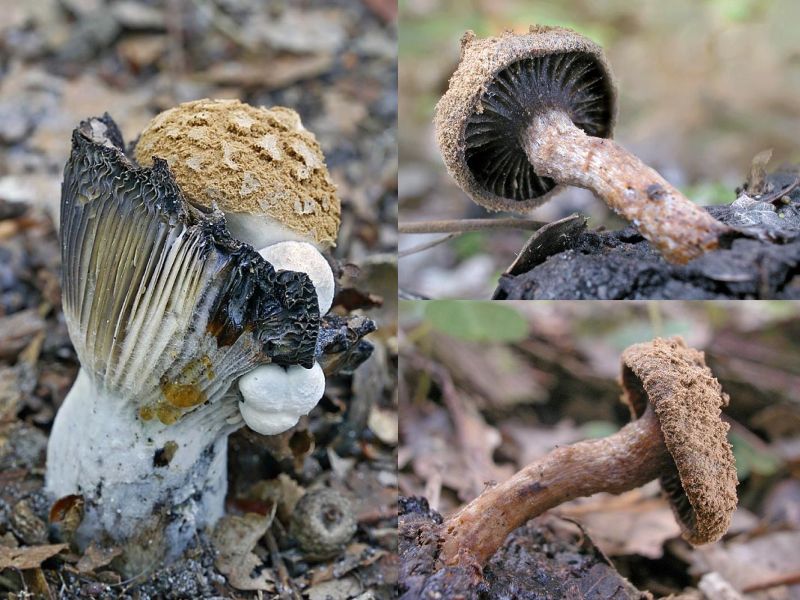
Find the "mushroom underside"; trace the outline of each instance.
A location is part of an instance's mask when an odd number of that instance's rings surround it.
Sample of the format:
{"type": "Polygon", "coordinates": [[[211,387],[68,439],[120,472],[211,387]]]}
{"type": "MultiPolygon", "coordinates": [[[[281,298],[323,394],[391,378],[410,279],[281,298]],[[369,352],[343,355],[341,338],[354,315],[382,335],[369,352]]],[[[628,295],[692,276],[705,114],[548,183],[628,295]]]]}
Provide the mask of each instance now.
{"type": "Polygon", "coordinates": [[[203,213],[188,205],[164,162],[157,161],[152,169],[135,167],[112,142],[119,134],[113,121],[107,117],[85,121],[73,134],[73,151],[65,169],[61,209],[64,310],[69,332],[83,368],[101,390],[129,398],[131,405],[150,408],[155,417],[160,406],[173,410],[175,419],[185,410],[220,398],[237,376],[264,362],[310,367],[314,361],[320,318],[314,286],[304,273],[274,270],[254,249],[231,238],[219,213],[203,213]]]}
{"type": "Polygon", "coordinates": [[[472,175],[480,185],[497,196],[521,202],[545,195],[556,187],[557,183],[551,178],[537,175],[526,154],[522,138],[535,115],[543,111],[557,109],[566,113],[575,125],[588,135],[598,137],[610,137],[614,110],[610,79],[597,57],[591,53],[574,51],[530,57],[513,62],[500,71],[487,84],[466,124],[464,133],[465,161],[472,175]]]}

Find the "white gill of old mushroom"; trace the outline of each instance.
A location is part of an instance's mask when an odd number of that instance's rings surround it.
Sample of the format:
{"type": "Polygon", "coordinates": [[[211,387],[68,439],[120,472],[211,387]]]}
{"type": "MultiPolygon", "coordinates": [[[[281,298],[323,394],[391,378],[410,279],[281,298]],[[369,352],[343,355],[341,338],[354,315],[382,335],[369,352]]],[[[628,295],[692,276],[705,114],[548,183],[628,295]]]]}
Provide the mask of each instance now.
{"type": "Polygon", "coordinates": [[[277,271],[252,249],[228,236],[219,213],[201,213],[186,204],[165,163],[157,160],[152,169],[139,169],[122,154],[122,137],[109,117],[84,122],[73,134],[73,151],[65,169],[61,208],[64,315],[82,369],[56,416],[48,447],[46,489],[55,497],[81,493],[87,510],[76,539],[80,547],[97,538],[124,546],[128,574],[143,570],[157,561],[177,557],[200,529],[221,517],[226,486],[227,435],[242,425],[234,384],[240,376],[267,362],[278,368],[312,368],[320,324],[317,296],[309,276],[289,270],[277,271]]]}

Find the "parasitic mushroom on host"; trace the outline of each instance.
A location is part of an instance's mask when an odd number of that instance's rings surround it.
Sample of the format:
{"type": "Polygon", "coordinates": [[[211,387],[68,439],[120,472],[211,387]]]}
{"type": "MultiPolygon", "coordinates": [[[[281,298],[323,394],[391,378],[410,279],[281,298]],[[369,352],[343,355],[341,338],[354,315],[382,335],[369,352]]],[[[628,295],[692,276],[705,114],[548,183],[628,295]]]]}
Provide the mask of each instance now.
{"type": "MultiPolygon", "coordinates": [[[[318,362],[330,352],[342,352],[340,317],[334,320],[331,332],[321,314],[319,295],[312,276],[298,270],[276,268],[249,245],[231,236],[221,211],[197,208],[187,197],[164,160],[155,158],[151,169],[139,167],[124,154],[122,136],[110,116],[84,121],[73,133],[71,155],[64,172],[61,208],[63,307],[69,333],[81,364],[79,375],[56,416],[48,446],[46,488],[54,497],[81,494],[86,512],[75,539],[82,549],[92,540],[123,546],[122,569],[129,574],[141,573],[159,561],[178,557],[200,529],[214,524],[223,513],[226,488],[226,452],[228,435],[243,425],[242,400],[236,384],[242,377],[267,368],[278,372],[285,394],[273,394],[257,418],[262,430],[273,434],[291,427],[318,402],[324,391],[324,376],[318,362]]],[[[369,356],[360,340],[350,340],[361,349],[349,363],[369,356]]],[[[358,322],[358,339],[375,327],[358,322]]]]}
{"type": "Polygon", "coordinates": [[[611,140],[615,123],[616,90],[611,71],[600,46],[566,28],[533,26],[527,34],[505,33],[498,37],[479,39],[470,31],[462,39],[461,62],[449,82],[449,89],[437,104],[435,120],[437,141],[449,173],[473,200],[491,210],[524,213],[548,200],[564,184],[590,189],[620,215],[632,222],[669,262],[684,263],[719,245],[720,238],[730,230],[688,199],[651,168],[611,140]]]}
{"type": "Polygon", "coordinates": [[[309,242],[324,248],[335,246],[340,222],[340,203],[326,167],[324,156],[313,134],[304,128],[297,112],[285,107],[254,107],[236,100],[202,99],[181,104],[157,115],[144,130],[136,143],[135,158],[141,166],[151,166],[155,156],[166,160],[176,180],[188,199],[205,207],[215,205],[225,214],[229,230],[234,237],[257,248],[292,239],[309,242]]]}
{"type": "Polygon", "coordinates": [[[681,338],[670,338],[631,346],[623,352],[621,381],[624,390],[623,399],[629,406],[633,420],[618,432],[604,439],[585,441],[556,449],[541,459],[528,465],[507,481],[487,490],[448,519],[442,525],[443,539],[440,558],[446,565],[475,561],[482,566],[502,544],[507,535],[530,519],[566,501],[600,492],[621,493],[658,478],[686,540],[693,544],[713,542],[727,532],[737,501],[737,479],[732,449],[726,438],[728,427],[720,418],[720,410],[729,402],[719,383],[705,364],[703,354],[686,346],[681,338]]]}
{"type": "MultiPolygon", "coordinates": [[[[217,208],[224,213],[227,226],[233,237],[254,247],[275,269],[304,272],[310,277],[317,293],[320,315],[327,314],[332,304],[335,288],[334,277],[328,262],[316,247],[324,249],[335,245],[340,221],[340,203],[326,167],[323,154],[313,134],[304,128],[297,112],[285,107],[254,107],[236,100],[220,99],[203,99],[184,103],[160,113],[147,126],[137,141],[134,152],[138,163],[148,166],[157,158],[164,159],[188,200],[207,209],[217,208]]],[[[273,434],[279,422],[295,425],[302,413],[295,408],[317,403],[324,389],[324,377],[319,369],[267,364],[258,367],[239,385],[242,398],[241,413],[248,426],[261,433],[273,434]],[[284,392],[291,386],[320,391],[318,396],[296,403],[284,392]],[[273,413],[276,402],[292,409],[273,413]],[[257,387],[255,382],[269,382],[269,388],[257,387]]]]}

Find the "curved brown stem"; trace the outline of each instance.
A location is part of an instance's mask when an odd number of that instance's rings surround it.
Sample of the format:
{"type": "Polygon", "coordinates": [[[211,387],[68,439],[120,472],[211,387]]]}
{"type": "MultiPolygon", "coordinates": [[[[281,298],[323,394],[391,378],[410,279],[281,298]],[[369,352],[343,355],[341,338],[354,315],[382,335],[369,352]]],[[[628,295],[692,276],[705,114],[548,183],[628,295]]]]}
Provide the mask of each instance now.
{"type": "Polygon", "coordinates": [[[534,517],[555,506],[572,499],[600,492],[621,493],[647,483],[673,467],[664,443],[657,417],[649,408],[641,418],[627,425],[617,433],[604,439],[586,441],[556,449],[541,459],[528,465],[505,482],[487,490],[443,523],[443,543],[439,558],[446,564],[455,564],[467,560],[476,560],[481,565],[485,564],[512,531],[534,517]]]}
{"type": "Polygon", "coordinates": [[[684,196],[658,173],[612,140],[588,136],[572,123],[568,115],[558,109],[536,115],[526,133],[525,150],[531,163],[539,174],[553,178],[557,183],[586,188],[598,195],[616,212],[635,225],[643,236],[657,247],[668,262],[683,264],[718,246],[720,236],[731,230],[684,196]]]}

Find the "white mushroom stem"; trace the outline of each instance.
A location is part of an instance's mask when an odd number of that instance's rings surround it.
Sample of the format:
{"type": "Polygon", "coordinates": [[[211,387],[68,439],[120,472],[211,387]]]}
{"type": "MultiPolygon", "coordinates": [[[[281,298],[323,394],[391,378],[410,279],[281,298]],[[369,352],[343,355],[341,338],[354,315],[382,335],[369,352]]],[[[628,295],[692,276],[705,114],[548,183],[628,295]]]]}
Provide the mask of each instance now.
{"type": "Polygon", "coordinates": [[[259,250],[259,254],[277,270],[286,270],[306,273],[312,281],[317,293],[320,314],[324,315],[331,309],[335,288],[334,276],[330,266],[322,254],[311,243],[296,241],[283,241],[266,247],[259,250]]]}
{"type": "Polygon", "coordinates": [[[289,240],[308,242],[313,241],[313,237],[302,234],[285,226],[281,223],[264,216],[244,213],[225,212],[226,224],[233,237],[256,248],[260,248],[289,240]]]}
{"type": "Polygon", "coordinates": [[[323,396],[325,388],[325,375],[320,365],[316,362],[310,370],[299,366],[293,366],[286,368],[276,365],[265,365],[257,367],[239,379],[239,389],[243,398],[239,408],[245,423],[252,429],[264,435],[274,435],[287,430],[296,425],[300,417],[309,413],[323,396]]]}
{"type": "Polygon", "coordinates": [[[226,401],[198,408],[172,425],[164,425],[158,419],[142,420],[138,411],[127,399],[115,397],[97,389],[83,368],[57,414],[50,437],[47,454],[46,490],[56,498],[78,493],[85,499],[86,513],[77,534],[77,543],[82,548],[101,530],[111,539],[97,541],[113,544],[119,542],[141,550],[126,555],[125,571],[131,573],[145,572],[154,566],[153,562],[177,558],[198,529],[214,524],[223,514],[226,488],[226,455],[228,434],[241,426],[235,402],[226,401]]]}

